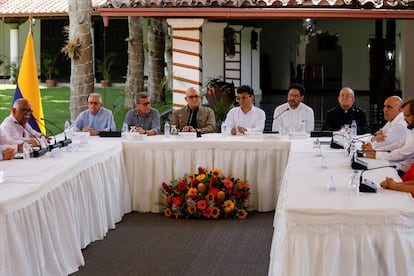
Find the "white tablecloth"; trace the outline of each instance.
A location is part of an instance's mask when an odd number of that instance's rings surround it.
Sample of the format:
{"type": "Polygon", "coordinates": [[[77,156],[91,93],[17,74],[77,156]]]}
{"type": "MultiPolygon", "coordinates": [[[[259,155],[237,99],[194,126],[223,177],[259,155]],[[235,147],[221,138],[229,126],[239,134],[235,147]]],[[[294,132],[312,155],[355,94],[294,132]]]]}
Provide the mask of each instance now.
{"type": "Polygon", "coordinates": [[[340,150],[333,150],[326,146],[321,146],[325,160],[318,156],[310,140],[294,141],[280,194],[275,218],[269,275],[409,275],[413,275],[414,259],[414,201],[411,194],[381,189],[376,193],[361,193],[359,197],[352,196],[348,188],[351,171],[348,157],[340,150]],[[326,188],[332,177],[336,185],[337,192],[328,192],[326,188]]]}
{"type": "Polygon", "coordinates": [[[75,152],[63,152],[62,156],[57,158],[49,158],[49,154],[36,159],[4,161],[0,163],[0,170],[4,171],[5,182],[0,184],[0,275],[66,275],[78,270],[79,266],[84,264],[83,256],[81,250],[91,242],[104,237],[109,228],[115,228],[115,223],[121,220],[123,214],[131,211],[131,203],[125,167],[123,162],[122,147],[121,143],[96,138],[90,140],[90,147],[81,148],[75,152]]]}
{"type": "Polygon", "coordinates": [[[269,136],[262,140],[257,137],[229,137],[223,138],[218,134],[207,134],[200,138],[193,139],[174,137],[167,139],[161,136],[151,137],[142,141],[124,141],[123,144],[125,161],[132,199],[132,208],[137,211],[144,212],[159,212],[160,190],[162,182],[169,183],[172,179],[183,177],[185,173],[196,172],[198,167],[219,168],[226,174],[231,174],[235,177],[248,181],[252,193],[249,202],[251,206],[251,210],[270,211],[275,209],[279,189],[290,151],[290,142],[275,139],[269,136]]]}

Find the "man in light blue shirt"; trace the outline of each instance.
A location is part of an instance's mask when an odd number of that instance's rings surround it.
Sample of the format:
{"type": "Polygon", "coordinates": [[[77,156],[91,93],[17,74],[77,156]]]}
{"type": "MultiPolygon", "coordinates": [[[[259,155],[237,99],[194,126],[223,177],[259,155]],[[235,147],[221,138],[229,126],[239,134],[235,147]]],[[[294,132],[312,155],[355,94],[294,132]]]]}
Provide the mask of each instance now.
{"type": "Polygon", "coordinates": [[[77,118],[73,123],[73,124],[77,130],[88,132],[93,136],[99,134],[99,131],[116,131],[116,127],[113,115],[111,111],[107,109],[102,106],[102,96],[98,93],[91,93],[88,98],[88,109],[80,113],[77,118]]]}

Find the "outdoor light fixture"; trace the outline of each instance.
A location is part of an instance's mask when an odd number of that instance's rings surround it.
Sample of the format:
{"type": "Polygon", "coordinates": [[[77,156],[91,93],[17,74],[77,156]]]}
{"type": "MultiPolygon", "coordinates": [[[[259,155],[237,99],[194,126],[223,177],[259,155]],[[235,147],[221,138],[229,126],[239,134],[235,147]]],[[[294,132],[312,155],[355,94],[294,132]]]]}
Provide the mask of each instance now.
{"type": "Polygon", "coordinates": [[[395,51],[393,50],[386,50],[385,52],[385,56],[387,61],[393,61],[395,57],[395,51]]]}

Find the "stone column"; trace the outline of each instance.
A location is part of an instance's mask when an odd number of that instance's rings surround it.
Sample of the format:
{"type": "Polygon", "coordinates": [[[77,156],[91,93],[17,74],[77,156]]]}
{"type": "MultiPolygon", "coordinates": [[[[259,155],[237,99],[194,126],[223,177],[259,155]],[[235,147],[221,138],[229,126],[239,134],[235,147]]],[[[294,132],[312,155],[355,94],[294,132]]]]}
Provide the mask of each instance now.
{"type": "MultiPolygon", "coordinates": [[[[13,63],[17,68],[19,65],[19,59],[18,61],[19,53],[18,34],[19,34],[18,30],[19,24],[15,23],[11,23],[10,25],[9,23],[10,31],[10,62],[11,66],[13,63]]],[[[10,69],[10,77],[9,81],[10,83],[14,83],[17,81],[14,76],[15,72],[14,73],[15,68],[12,66],[10,69]]]]}

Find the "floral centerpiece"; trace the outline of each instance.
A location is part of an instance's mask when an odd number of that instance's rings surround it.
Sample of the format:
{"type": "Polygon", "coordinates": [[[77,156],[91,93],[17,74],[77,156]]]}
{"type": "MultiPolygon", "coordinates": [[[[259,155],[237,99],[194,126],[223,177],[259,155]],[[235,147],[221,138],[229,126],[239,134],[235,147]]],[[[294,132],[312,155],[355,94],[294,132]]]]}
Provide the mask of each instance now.
{"type": "Polygon", "coordinates": [[[230,175],[224,176],[219,168],[209,171],[205,168],[199,167],[196,174],[193,173],[185,174],[183,178],[174,179],[168,184],[163,181],[162,186],[163,201],[161,204],[164,208],[164,213],[166,217],[181,218],[191,218],[191,217],[212,219],[225,218],[230,218],[245,219],[247,216],[247,209],[248,207],[247,200],[250,194],[249,187],[246,182],[234,178],[230,175]]]}

